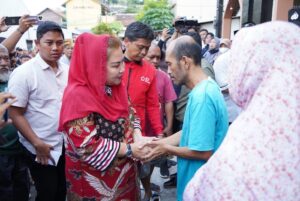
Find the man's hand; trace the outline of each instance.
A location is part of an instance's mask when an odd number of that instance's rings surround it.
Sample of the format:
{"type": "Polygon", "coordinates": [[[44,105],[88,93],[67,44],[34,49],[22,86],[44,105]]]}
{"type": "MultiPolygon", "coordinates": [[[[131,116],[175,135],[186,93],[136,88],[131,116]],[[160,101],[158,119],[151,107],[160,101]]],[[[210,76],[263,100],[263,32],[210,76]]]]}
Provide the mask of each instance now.
{"type": "Polygon", "coordinates": [[[10,26],[7,26],[5,23],[5,17],[1,17],[0,22],[0,32],[4,32],[8,30],[10,26]]]}
{"type": "MultiPolygon", "coordinates": [[[[37,163],[41,163],[43,165],[48,165],[48,160],[54,161],[54,160],[51,156],[50,151],[54,149],[53,148],[52,146],[47,144],[40,140],[38,142],[34,144],[34,146],[36,150],[36,161],[37,163]]],[[[56,162],[52,163],[55,164],[55,163],[56,162]]]]}
{"type": "Polygon", "coordinates": [[[171,146],[169,145],[168,145],[159,140],[154,140],[150,142],[149,142],[142,147],[139,148],[144,149],[146,147],[151,147],[152,149],[145,155],[144,155],[142,160],[143,162],[147,162],[152,161],[152,160],[157,158],[165,154],[167,154],[167,146],[171,146]]]}
{"type": "Polygon", "coordinates": [[[173,135],[172,134],[172,128],[166,127],[165,127],[163,131],[163,133],[167,136],[173,135]]]}
{"type": "Polygon", "coordinates": [[[164,28],[162,31],[161,38],[162,41],[166,41],[170,36],[168,33],[169,28],[168,30],[168,28],[164,28]]]}
{"type": "Polygon", "coordinates": [[[17,101],[16,97],[9,93],[7,93],[3,92],[5,93],[0,93],[0,116],[3,116],[6,110],[7,109],[15,102],[17,101]],[[7,99],[12,99],[8,101],[7,100],[7,99]]]}
{"type": "Polygon", "coordinates": [[[34,25],[36,25],[38,21],[37,19],[30,18],[30,16],[28,15],[24,15],[20,18],[19,22],[19,26],[18,29],[21,33],[25,33],[28,29],[34,25]]]}
{"type": "Polygon", "coordinates": [[[148,147],[144,145],[148,143],[145,141],[138,141],[140,142],[136,142],[132,144],[131,143],[132,154],[133,158],[137,160],[142,160],[146,154],[147,154],[152,150],[148,147]]]}

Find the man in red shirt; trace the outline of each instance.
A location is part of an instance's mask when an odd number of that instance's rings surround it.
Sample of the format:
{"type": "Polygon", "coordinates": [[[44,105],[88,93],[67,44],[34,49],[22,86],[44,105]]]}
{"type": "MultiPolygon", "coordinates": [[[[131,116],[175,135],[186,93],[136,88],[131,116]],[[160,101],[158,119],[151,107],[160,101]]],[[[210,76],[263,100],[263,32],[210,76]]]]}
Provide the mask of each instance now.
{"type": "MultiPolygon", "coordinates": [[[[150,27],[140,22],[132,22],[127,28],[125,32],[124,44],[126,48],[125,53],[125,70],[123,80],[127,88],[129,99],[132,105],[135,109],[141,121],[142,134],[145,136],[145,125],[149,123],[153,131],[156,136],[163,136],[163,127],[161,121],[159,98],[156,86],[156,70],[154,66],[144,59],[151,45],[151,42],[154,38],[154,33],[150,27]],[[146,112],[148,116],[146,123],[146,112]]],[[[146,192],[145,193],[145,199],[151,197],[151,191],[149,187],[149,182],[147,178],[143,178],[143,166],[141,166],[140,171],[141,180],[146,192]]]]}
{"type": "Polygon", "coordinates": [[[127,88],[129,98],[132,104],[141,120],[142,133],[145,135],[145,124],[146,124],[145,120],[146,110],[149,117],[149,122],[156,136],[162,135],[163,128],[161,122],[160,111],[160,107],[158,95],[156,87],[156,70],[154,66],[144,59],[147,53],[153,39],[154,39],[154,35],[152,29],[148,26],[140,22],[135,22],[130,24],[127,28],[125,32],[125,36],[124,43],[126,48],[125,53],[125,72],[123,78],[123,80],[127,88]]]}

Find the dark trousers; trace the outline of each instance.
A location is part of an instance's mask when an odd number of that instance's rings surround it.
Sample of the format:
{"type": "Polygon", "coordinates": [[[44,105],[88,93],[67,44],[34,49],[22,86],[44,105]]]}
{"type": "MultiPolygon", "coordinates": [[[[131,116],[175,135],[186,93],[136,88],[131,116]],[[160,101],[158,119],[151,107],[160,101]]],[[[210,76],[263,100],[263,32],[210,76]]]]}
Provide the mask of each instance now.
{"type": "Polygon", "coordinates": [[[29,160],[29,169],[37,191],[37,194],[36,201],[65,201],[66,199],[66,190],[65,167],[65,163],[64,150],[63,153],[58,162],[57,166],[46,165],[42,165],[36,162],[35,160],[36,156],[28,152],[29,160]]]}
{"type": "Polygon", "coordinates": [[[28,169],[24,155],[20,154],[18,155],[0,155],[0,200],[3,201],[28,201],[30,184],[29,185],[28,169]]]}

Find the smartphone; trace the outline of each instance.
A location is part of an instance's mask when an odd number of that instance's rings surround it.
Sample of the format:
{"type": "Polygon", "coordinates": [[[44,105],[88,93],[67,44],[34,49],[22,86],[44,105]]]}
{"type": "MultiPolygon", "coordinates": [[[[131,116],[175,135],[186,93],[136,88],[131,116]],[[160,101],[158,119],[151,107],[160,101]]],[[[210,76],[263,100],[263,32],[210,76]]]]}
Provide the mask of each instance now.
{"type": "MultiPolygon", "coordinates": [[[[6,17],[5,20],[5,24],[8,25],[19,25],[19,18],[20,20],[21,16],[15,16],[13,17],[6,17]]],[[[29,16],[29,19],[33,19],[37,21],[41,21],[42,20],[42,16],[29,16]]]]}
{"type": "Polygon", "coordinates": [[[6,17],[5,20],[5,24],[8,25],[19,25],[19,19],[22,17],[18,16],[15,16],[17,17],[6,17]]]}
{"type": "Polygon", "coordinates": [[[167,34],[169,35],[173,35],[173,34],[175,30],[175,28],[173,27],[171,28],[169,28],[167,34]]]}

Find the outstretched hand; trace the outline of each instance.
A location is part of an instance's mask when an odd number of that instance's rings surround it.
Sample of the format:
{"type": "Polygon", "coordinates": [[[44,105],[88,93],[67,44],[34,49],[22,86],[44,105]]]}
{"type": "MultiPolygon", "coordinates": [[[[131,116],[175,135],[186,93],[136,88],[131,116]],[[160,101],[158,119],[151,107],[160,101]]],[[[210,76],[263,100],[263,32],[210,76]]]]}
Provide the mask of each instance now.
{"type": "MultiPolygon", "coordinates": [[[[0,93],[0,115],[2,118],[5,112],[13,103],[17,101],[16,97],[9,93],[0,93]],[[8,102],[7,99],[10,99],[8,102]]],[[[11,122],[10,118],[6,123],[3,118],[0,121],[0,128],[1,128],[6,125],[10,123],[11,123],[11,122]]]]}
{"type": "Polygon", "coordinates": [[[154,139],[156,140],[152,140],[152,141],[145,144],[141,147],[139,148],[141,149],[145,149],[145,147],[147,147],[151,148],[149,152],[143,156],[142,161],[143,162],[148,162],[161,156],[167,154],[167,147],[168,145],[164,143],[160,140],[154,139]]]}

